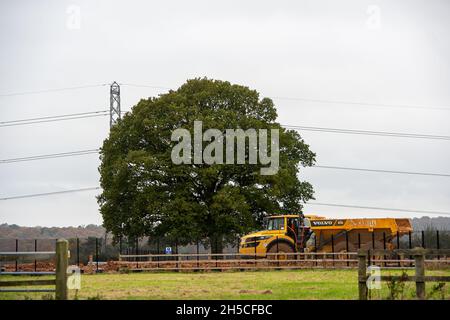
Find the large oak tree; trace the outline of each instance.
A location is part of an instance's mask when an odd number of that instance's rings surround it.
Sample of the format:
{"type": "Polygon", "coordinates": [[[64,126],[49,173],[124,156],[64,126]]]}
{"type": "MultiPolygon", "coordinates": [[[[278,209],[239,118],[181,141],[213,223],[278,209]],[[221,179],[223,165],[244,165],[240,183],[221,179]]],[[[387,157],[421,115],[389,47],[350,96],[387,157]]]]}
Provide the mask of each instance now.
{"type": "Polygon", "coordinates": [[[101,163],[100,168],[102,193],[98,198],[104,226],[116,237],[136,238],[144,236],[169,238],[183,244],[198,240],[210,243],[214,252],[221,252],[224,244],[235,241],[238,236],[260,227],[265,216],[274,213],[301,213],[302,203],[313,198],[313,189],[310,183],[298,180],[300,167],[314,165],[315,155],[296,131],[283,129],[276,121],[277,114],[272,100],[267,98],[260,99],[258,92],[242,85],[233,85],[228,82],[203,78],[189,80],[178,89],[154,98],[143,99],[112,128],[101,149],[101,163]],[[185,128],[193,134],[194,121],[203,121],[203,129],[216,128],[223,132],[227,129],[279,129],[280,154],[278,172],[273,175],[261,175],[261,164],[173,164],[171,157],[172,148],[178,143],[171,140],[172,132],[178,128],[185,128]]]}

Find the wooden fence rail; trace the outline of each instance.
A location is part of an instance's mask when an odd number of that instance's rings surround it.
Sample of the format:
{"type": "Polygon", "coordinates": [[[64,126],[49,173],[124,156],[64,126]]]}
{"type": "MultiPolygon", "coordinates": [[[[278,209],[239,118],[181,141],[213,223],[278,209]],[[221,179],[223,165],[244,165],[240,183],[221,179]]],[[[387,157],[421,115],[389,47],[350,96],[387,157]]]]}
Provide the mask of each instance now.
{"type": "Polygon", "coordinates": [[[369,277],[367,273],[367,260],[374,256],[406,255],[414,257],[415,272],[415,276],[381,276],[379,281],[411,281],[416,283],[416,297],[421,300],[425,299],[425,282],[450,282],[450,276],[425,276],[425,257],[427,256],[436,255],[440,257],[446,257],[450,256],[450,249],[432,249],[417,248],[413,249],[381,250],[358,250],[358,278],[359,300],[367,300],[368,292],[367,281],[369,277]]]}
{"type": "MultiPolygon", "coordinates": [[[[120,255],[117,263],[123,267],[133,271],[181,271],[222,270],[271,269],[293,269],[316,268],[357,268],[358,264],[358,252],[323,253],[309,252],[303,253],[268,253],[264,255],[252,255],[236,253],[222,253],[212,254],[208,253],[186,254],[134,254],[120,255]]],[[[393,250],[383,256],[384,250],[379,256],[371,256],[371,262],[381,265],[385,267],[397,268],[401,265],[411,265],[415,260],[396,257],[392,257],[393,250]]],[[[425,262],[439,265],[450,265],[450,260],[446,259],[435,260],[430,259],[425,262]]]]}
{"type": "Polygon", "coordinates": [[[67,284],[68,276],[67,272],[68,264],[68,240],[61,239],[56,242],[56,252],[0,252],[0,261],[4,261],[19,260],[31,258],[38,260],[44,260],[54,258],[56,258],[56,272],[0,272],[0,275],[33,275],[37,276],[44,275],[55,275],[55,279],[44,280],[40,279],[24,280],[10,280],[0,281],[0,292],[55,292],[55,300],[68,300],[68,291],[67,284]],[[36,289],[24,288],[18,288],[16,287],[43,286],[47,286],[50,285],[54,285],[56,289],[48,289],[40,288],[36,289]],[[7,289],[3,289],[2,287],[7,287],[7,289]]]}

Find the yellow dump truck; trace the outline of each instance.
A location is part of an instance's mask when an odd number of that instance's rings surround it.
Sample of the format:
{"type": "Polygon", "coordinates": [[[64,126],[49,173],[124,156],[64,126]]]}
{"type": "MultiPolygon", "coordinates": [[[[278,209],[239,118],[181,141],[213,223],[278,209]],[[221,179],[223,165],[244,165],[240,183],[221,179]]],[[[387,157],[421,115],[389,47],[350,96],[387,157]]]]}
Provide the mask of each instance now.
{"type": "Polygon", "coordinates": [[[337,219],[328,219],[324,217],[311,215],[275,215],[269,217],[266,221],[264,230],[245,235],[240,242],[240,254],[252,256],[256,255],[260,257],[270,253],[319,252],[353,252],[361,248],[384,248],[388,249],[394,246],[391,240],[412,231],[410,219],[386,218],[337,219]]]}

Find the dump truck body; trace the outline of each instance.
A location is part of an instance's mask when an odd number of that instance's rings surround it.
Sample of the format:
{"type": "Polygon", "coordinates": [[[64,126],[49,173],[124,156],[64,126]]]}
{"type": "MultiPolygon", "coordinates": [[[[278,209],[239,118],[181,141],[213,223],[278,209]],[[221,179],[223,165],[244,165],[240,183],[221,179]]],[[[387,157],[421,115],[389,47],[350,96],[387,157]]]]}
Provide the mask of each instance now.
{"type": "Polygon", "coordinates": [[[340,252],[344,251],[351,252],[355,251],[359,248],[393,248],[392,239],[399,235],[412,231],[410,219],[384,218],[342,219],[327,219],[323,217],[311,215],[302,216],[296,215],[278,215],[269,217],[266,229],[249,234],[241,238],[240,253],[251,256],[264,256],[268,253],[281,252],[297,252],[301,251],[314,252],[340,252]]]}
{"type": "Polygon", "coordinates": [[[325,252],[335,252],[346,251],[353,252],[360,248],[382,248],[386,247],[388,249],[393,247],[392,240],[399,234],[400,236],[413,230],[409,219],[387,218],[363,218],[361,219],[311,219],[311,229],[314,233],[314,244],[309,243],[309,247],[314,251],[325,252]]]}

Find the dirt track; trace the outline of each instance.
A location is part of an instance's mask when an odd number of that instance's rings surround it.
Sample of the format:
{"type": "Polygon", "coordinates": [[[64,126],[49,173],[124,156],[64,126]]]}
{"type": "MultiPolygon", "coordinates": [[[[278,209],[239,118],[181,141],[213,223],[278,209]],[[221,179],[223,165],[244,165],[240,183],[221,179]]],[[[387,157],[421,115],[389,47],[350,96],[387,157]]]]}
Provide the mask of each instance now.
{"type": "MultiPolygon", "coordinates": [[[[141,271],[214,271],[269,269],[300,269],[323,268],[338,269],[353,268],[357,268],[357,261],[353,259],[345,259],[345,257],[337,257],[336,259],[290,260],[245,259],[233,260],[228,259],[224,260],[220,259],[216,260],[212,259],[197,260],[145,261],[111,261],[99,263],[98,268],[99,272],[111,273],[141,271]]],[[[390,260],[388,261],[378,261],[377,264],[387,267],[412,266],[413,261],[407,260],[390,260]]],[[[434,269],[442,267],[448,267],[450,263],[450,259],[443,260],[430,260],[426,263],[427,268],[434,269]]],[[[36,267],[36,271],[55,272],[55,264],[52,262],[37,262],[36,267]]],[[[95,262],[87,265],[80,264],[80,268],[83,273],[89,274],[97,272],[97,265],[95,262]]],[[[18,265],[18,271],[22,271],[31,272],[35,271],[35,263],[22,263],[18,265]]],[[[2,266],[2,271],[11,272],[17,271],[15,263],[9,263],[2,266]]]]}

